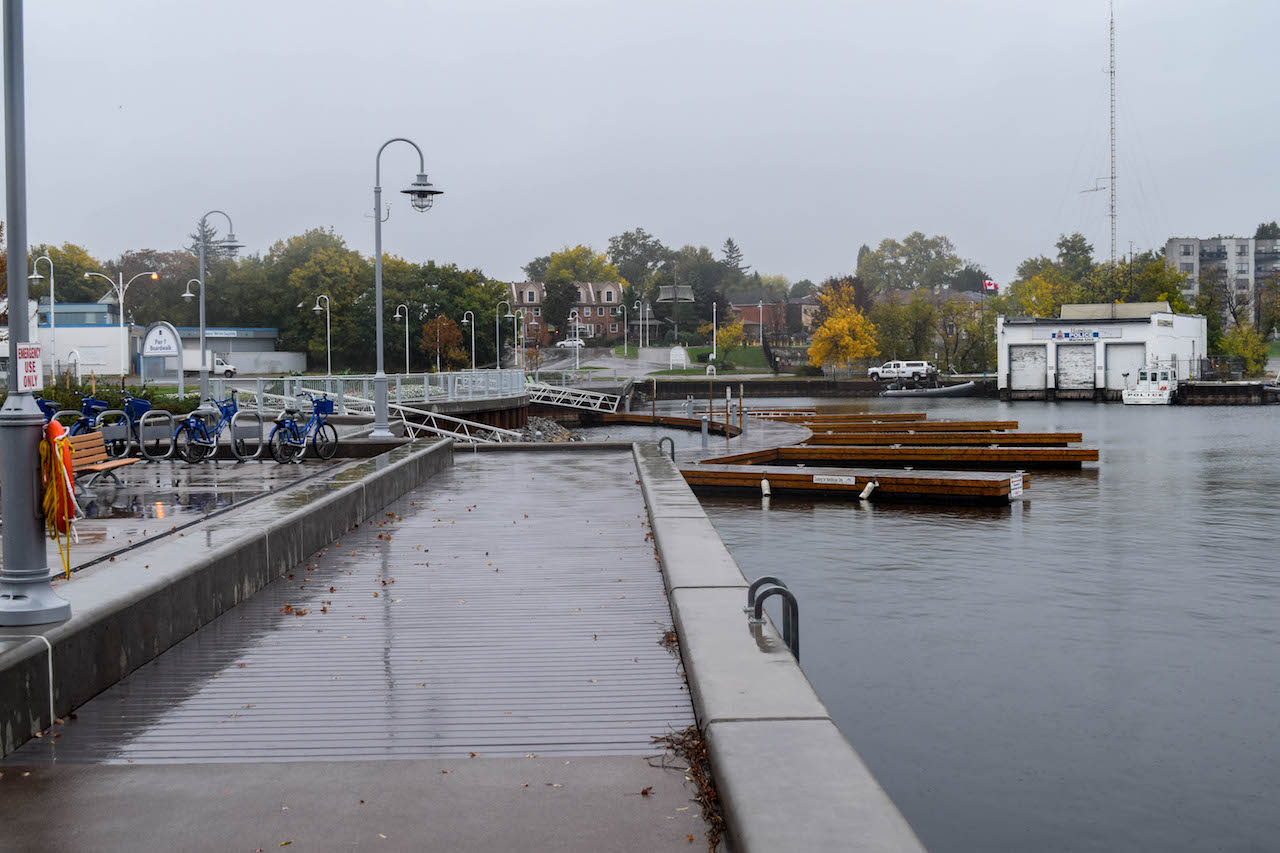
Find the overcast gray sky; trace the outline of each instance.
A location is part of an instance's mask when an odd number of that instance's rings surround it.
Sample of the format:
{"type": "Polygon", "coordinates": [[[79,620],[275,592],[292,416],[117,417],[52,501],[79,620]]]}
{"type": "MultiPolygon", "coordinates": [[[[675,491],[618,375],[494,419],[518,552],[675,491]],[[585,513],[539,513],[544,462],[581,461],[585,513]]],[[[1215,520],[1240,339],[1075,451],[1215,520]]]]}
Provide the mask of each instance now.
{"type": "MultiPolygon", "coordinates": [[[[1105,0],[907,0],[880,2],[598,0],[429,2],[280,0],[189,2],[27,0],[29,238],[34,242],[76,241],[103,258],[130,248],[177,248],[207,208],[227,209],[250,252],[311,226],[333,226],[356,248],[371,255],[373,159],[383,140],[404,134],[423,146],[431,179],[446,192],[431,212],[416,215],[398,193],[417,171],[412,149],[394,145],[383,158],[384,188],[395,204],[383,238],[387,253],[480,267],[493,278],[516,279],[528,258],[580,241],[603,251],[609,236],[641,225],[670,244],[702,243],[716,249],[732,235],[758,271],[814,280],[853,269],[858,245],[917,230],[951,236],[960,253],[1006,281],[1022,257],[1051,250],[1058,232],[1083,230],[1101,256],[1107,252],[1106,193],[1079,193],[1107,171],[1107,8],[1105,0]]],[[[1258,221],[1280,217],[1280,169],[1275,168],[1278,3],[1118,0],[1120,248],[1162,245],[1167,236],[1251,232],[1258,221]]]]}

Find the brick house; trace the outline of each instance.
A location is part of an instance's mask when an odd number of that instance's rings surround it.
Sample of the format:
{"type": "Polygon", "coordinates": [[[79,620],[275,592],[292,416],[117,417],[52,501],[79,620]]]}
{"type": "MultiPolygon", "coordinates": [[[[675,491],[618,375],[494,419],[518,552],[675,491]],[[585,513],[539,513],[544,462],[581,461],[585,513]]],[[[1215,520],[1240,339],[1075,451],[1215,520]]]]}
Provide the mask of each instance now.
{"type": "MultiPolygon", "coordinates": [[[[575,304],[579,317],[579,331],[582,338],[589,341],[593,339],[598,343],[623,338],[622,284],[614,282],[577,283],[578,299],[575,304]]],[[[545,285],[540,282],[525,281],[509,284],[513,310],[525,309],[526,332],[530,340],[540,339],[539,334],[547,331],[542,309],[545,296],[545,285]],[[538,326],[531,327],[535,320],[538,326]]],[[[570,330],[566,329],[557,338],[568,337],[570,330]]]]}

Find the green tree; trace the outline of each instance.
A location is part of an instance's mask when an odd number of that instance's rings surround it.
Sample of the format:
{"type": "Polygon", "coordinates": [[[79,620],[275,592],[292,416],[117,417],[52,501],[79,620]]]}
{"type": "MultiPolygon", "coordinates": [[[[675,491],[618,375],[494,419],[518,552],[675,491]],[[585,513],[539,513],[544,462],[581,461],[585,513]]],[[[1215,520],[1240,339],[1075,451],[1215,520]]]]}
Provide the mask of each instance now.
{"type": "Polygon", "coordinates": [[[617,269],[622,279],[634,285],[642,283],[672,254],[671,250],[655,237],[641,227],[610,238],[607,253],[608,259],[617,269]]]}
{"type": "Polygon", "coordinates": [[[811,281],[807,279],[803,279],[792,284],[788,293],[789,300],[799,300],[815,292],[817,286],[811,281]]]}
{"type": "Polygon", "coordinates": [[[951,280],[950,285],[952,290],[971,292],[981,292],[984,286],[983,282],[992,278],[983,268],[971,261],[965,263],[963,267],[957,270],[951,280]]]}
{"type": "Polygon", "coordinates": [[[1255,239],[1280,239],[1280,222],[1274,221],[1268,222],[1260,223],[1255,232],[1255,239]]]}
{"type": "Polygon", "coordinates": [[[1055,245],[1058,250],[1058,265],[1072,282],[1080,282],[1086,279],[1095,270],[1095,263],[1093,259],[1093,248],[1082,234],[1077,231],[1070,235],[1061,235],[1055,245]]]}
{"type": "MultiPolygon", "coordinates": [[[[59,246],[44,244],[33,246],[30,251],[30,264],[34,264],[34,259],[46,254],[52,261],[54,268],[57,299],[59,303],[79,303],[96,301],[104,292],[104,284],[99,280],[92,282],[84,278],[84,272],[104,271],[104,264],[79,245],[67,242],[59,246]]],[[[34,299],[46,298],[49,294],[48,265],[41,263],[38,270],[33,265],[28,268],[33,272],[40,272],[44,280],[29,282],[29,296],[34,299]]]]}
{"type": "Polygon", "coordinates": [[[878,352],[887,358],[896,359],[923,358],[933,353],[936,312],[930,300],[922,292],[914,292],[909,295],[901,292],[891,292],[874,304],[869,313],[870,318],[877,328],[878,352]]]}
{"type": "Polygon", "coordinates": [[[734,239],[730,237],[725,240],[721,250],[723,256],[722,261],[731,278],[741,278],[749,272],[751,266],[743,264],[743,253],[734,239]]]}
{"type": "Polygon", "coordinates": [[[528,263],[522,267],[528,280],[538,282],[545,282],[548,268],[550,263],[550,255],[536,257],[528,263]]]}
{"type": "Polygon", "coordinates": [[[1234,326],[1223,338],[1223,348],[1226,354],[1240,358],[1244,361],[1246,375],[1253,377],[1261,376],[1265,372],[1269,349],[1265,338],[1250,322],[1234,326]]]}
{"type": "Polygon", "coordinates": [[[878,248],[861,255],[857,272],[873,295],[893,290],[910,290],[918,287],[939,288],[949,283],[961,267],[961,262],[950,240],[944,236],[936,235],[931,237],[917,231],[909,234],[900,242],[889,238],[882,240],[878,248]]]}
{"type": "Polygon", "coordinates": [[[625,282],[615,265],[611,264],[605,255],[587,246],[579,245],[551,253],[545,277],[547,283],[559,282],[573,284],[595,282],[625,282]]]}
{"type": "Polygon", "coordinates": [[[566,329],[569,313],[577,302],[577,288],[575,284],[561,281],[556,281],[546,285],[542,307],[545,320],[549,327],[559,330],[566,329]]]}

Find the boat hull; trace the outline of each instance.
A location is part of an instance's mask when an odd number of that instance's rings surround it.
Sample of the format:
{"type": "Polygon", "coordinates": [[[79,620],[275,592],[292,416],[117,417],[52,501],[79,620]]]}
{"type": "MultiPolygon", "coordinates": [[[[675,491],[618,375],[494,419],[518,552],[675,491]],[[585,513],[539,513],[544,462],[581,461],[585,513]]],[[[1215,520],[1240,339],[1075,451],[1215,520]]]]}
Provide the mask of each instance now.
{"type": "Polygon", "coordinates": [[[970,396],[976,393],[976,382],[970,381],[955,385],[932,388],[925,388],[890,390],[880,392],[880,396],[885,397],[955,397],[970,396]]]}

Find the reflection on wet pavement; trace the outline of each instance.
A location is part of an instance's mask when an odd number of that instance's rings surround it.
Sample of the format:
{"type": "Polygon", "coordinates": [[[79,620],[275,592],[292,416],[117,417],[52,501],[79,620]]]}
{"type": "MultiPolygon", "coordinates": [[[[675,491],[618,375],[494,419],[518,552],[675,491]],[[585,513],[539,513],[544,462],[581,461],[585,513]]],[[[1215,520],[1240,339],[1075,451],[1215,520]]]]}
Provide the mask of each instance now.
{"type": "MultiPolygon", "coordinates": [[[[72,543],[72,569],[88,565],[113,553],[167,533],[248,500],[291,486],[320,472],[349,463],[342,460],[327,462],[309,460],[300,464],[281,465],[271,461],[246,462],[218,461],[194,465],[172,460],[158,463],[140,462],[115,471],[119,481],[101,476],[90,488],[77,488],[77,500],[85,517],[76,523],[77,541],[72,543]]],[[[49,541],[49,567],[60,566],[55,544],[49,541]]]]}

